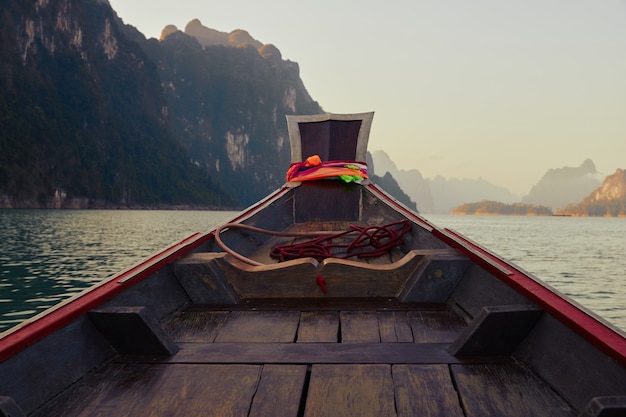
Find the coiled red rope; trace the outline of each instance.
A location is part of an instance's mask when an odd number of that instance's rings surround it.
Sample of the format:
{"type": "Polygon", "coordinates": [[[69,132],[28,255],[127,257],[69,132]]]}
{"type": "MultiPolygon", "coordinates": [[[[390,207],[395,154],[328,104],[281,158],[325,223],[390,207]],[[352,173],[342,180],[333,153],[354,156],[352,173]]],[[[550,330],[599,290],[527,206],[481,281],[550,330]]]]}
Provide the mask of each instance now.
{"type": "Polygon", "coordinates": [[[331,257],[345,259],[353,257],[364,258],[376,257],[388,252],[393,248],[402,244],[402,238],[412,228],[408,219],[397,222],[381,226],[370,226],[364,227],[356,225],[350,225],[350,230],[332,235],[323,236],[304,242],[288,245],[277,245],[271,250],[270,255],[282,262],[283,261],[305,257],[312,257],[319,261],[331,257]],[[349,243],[335,243],[334,239],[344,238],[351,234],[357,236],[349,243]],[[344,254],[338,255],[338,249],[345,249],[344,254]]]}
{"type": "Polygon", "coordinates": [[[380,226],[365,226],[351,225],[349,230],[333,234],[324,231],[302,232],[276,232],[238,223],[228,223],[217,227],[214,233],[216,242],[223,250],[241,261],[251,265],[259,266],[264,264],[248,258],[227,247],[221,239],[220,234],[225,228],[237,228],[269,235],[283,237],[316,237],[311,240],[289,245],[277,245],[271,250],[270,255],[282,262],[283,261],[305,257],[311,257],[319,261],[331,257],[335,257],[344,259],[353,257],[366,258],[379,256],[402,244],[403,236],[412,229],[409,220],[404,220],[380,226]],[[337,243],[333,241],[339,238],[346,238],[350,235],[356,235],[350,243],[337,243]],[[337,254],[342,249],[342,254],[337,254]]]}

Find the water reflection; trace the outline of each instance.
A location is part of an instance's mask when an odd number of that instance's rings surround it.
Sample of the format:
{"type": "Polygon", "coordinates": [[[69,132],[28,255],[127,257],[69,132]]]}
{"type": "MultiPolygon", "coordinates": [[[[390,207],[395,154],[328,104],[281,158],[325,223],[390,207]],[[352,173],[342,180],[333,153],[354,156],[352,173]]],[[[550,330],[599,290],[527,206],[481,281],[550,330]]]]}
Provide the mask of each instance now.
{"type": "Polygon", "coordinates": [[[454,229],[531,273],[615,325],[626,331],[626,219],[620,218],[531,217],[509,216],[474,216],[426,215],[437,226],[454,229]]]}
{"type": "MultiPolygon", "coordinates": [[[[236,212],[186,211],[106,211],[0,210],[0,331],[18,323],[84,289],[139,262],[158,251],[196,232],[205,232],[235,217],[236,212]]],[[[434,224],[454,229],[535,275],[622,329],[626,329],[626,219],[600,218],[474,216],[426,215],[434,224]]]]}
{"type": "Polygon", "coordinates": [[[122,211],[106,210],[72,211],[40,210],[0,210],[0,330],[18,323],[72,295],[80,292],[86,288],[137,263],[152,254],[196,232],[205,232],[234,217],[235,212],[190,211],[122,211]]]}

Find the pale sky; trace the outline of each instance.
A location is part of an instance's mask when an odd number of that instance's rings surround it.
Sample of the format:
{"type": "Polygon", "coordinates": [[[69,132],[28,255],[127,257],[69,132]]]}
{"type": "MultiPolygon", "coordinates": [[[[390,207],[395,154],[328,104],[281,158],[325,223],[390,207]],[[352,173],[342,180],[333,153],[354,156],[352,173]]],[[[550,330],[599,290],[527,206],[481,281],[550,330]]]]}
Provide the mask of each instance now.
{"type": "Polygon", "coordinates": [[[165,25],[172,24],[182,30],[189,21],[198,18],[204,26],[225,32],[243,28],[260,42],[277,46],[284,59],[299,63],[301,77],[310,95],[329,113],[375,112],[369,147],[370,151],[385,150],[401,169],[418,169],[424,177],[482,178],[524,196],[549,168],[577,167],[587,158],[593,159],[599,172],[610,176],[617,168],[626,168],[626,0],[363,0],[273,1],[253,0],[223,1],[178,0],[108,0],[125,23],[133,25],[147,37],[158,38],[165,25]]]}

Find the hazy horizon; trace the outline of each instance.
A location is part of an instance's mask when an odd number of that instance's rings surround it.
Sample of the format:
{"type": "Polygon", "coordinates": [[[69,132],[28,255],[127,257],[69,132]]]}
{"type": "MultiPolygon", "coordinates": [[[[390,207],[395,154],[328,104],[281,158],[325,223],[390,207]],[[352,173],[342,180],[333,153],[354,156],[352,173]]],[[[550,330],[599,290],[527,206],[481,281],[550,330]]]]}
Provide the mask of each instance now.
{"type": "Polygon", "coordinates": [[[171,23],[182,30],[190,20],[199,19],[204,26],[227,32],[242,28],[262,43],[276,45],[284,59],[299,63],[301,77],[309,93],[329,113],[375,112],[369,147],[370,151],[384,150],[401,170],[418,169],[424,177],[481,178],[523,197],[548,169],[579,166],[590,158],[605,177],[614,173],[616,169],[626,167],[626,1],[589,2],[581,0],[447,1],[333,2],[322,0],[314,5],[280,0],[269,2],[247,0],[209,4],[195,0],[162,1],[134,0],[130,2],[110,0],[112,7],[126,23],[134,26],[147,37],[159,38],[162,29],[171,23]]]}

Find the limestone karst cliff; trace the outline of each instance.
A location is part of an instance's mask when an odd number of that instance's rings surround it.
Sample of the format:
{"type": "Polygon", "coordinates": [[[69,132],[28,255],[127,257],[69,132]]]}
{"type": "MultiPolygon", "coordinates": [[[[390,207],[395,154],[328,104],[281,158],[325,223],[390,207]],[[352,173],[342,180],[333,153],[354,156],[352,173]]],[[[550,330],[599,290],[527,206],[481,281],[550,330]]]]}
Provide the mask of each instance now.
{"type": "MultiPolygon", "coordinates": [[[[0,114],[2,118],[0,133],[0,207],[114,207],[167,205],[244,206],[259,199],[282,184],[290,161],[285,114],[322,112],[321,108],[308,94],[300,78],[298,64],[283,60],[277,48],[254,40],[246,31],[238,30],[226,35],[227,45],[219,42],[209,43],[206,36],[197,38],[170,26],[162,41],[146,38],[133,27],[121,21],[105,0],[74,0],[46,1],[8,0],[0,3],[0,114]]],[[[212,32],[193,20],[186,29],[200,33],[212,32]]]]}
{"type": "Polygon", "coordinates": [[[626,217],[626,170],[622,169],[617,169],[613,174],[605,178],[601,185],[587,196],[580,203],[570,205],[558,211],[557,214],[579,216],[626,217]]]}

